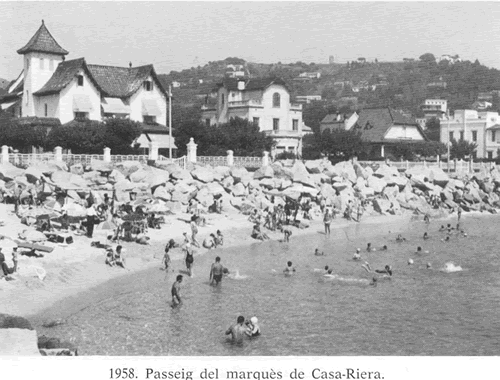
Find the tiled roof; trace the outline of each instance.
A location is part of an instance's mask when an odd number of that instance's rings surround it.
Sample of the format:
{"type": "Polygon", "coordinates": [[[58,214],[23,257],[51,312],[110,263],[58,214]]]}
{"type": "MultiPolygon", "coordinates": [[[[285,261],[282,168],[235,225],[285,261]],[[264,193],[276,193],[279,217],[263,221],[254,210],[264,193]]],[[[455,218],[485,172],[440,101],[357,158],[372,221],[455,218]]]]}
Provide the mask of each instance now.
{"type": "Polygon", "coordinates": [[[155,83],[163,94],[168,95],[164,88],[154,70],[153,65],[149,65],[132,68],[97,65],[88,64],[88,68],[92,76],[104,93],[109,97],[117,97],[122,98],[127,97],[137,91],[150,74],[155,82],[155,83]]]}
{"type": "Polygon", "coordinates": [[[320,123],[333,123],[337,121],[337,114],[329,114],[325,116],[324,119],[322,119],[320,123]]]}
{"type": "Polygon", "coordinates": [[[104,97],[111,97],[124,98],[129,96],[138,90],[144,81],[151,75],[162,93],[167,94],[159,81],[152,65],[130,68],[86,64],[84,57],[78,59],[61,62],[52,76],[46,84],[38,91],[33,94],[40,96],[59,92],[72,81],[82,68],[104,97]]]}
{"type": "Polygon", "coordinates": [[[70,60],[61,62],[52,76],[49,80],[41,89],[33,94],[38,96],[53,94],[59,92],[69,84],[75,77],[80,69],[85,68],[85,61],[83,57],[78,59],[70,60]]]}
{"type": "Polygon", "coordinates": [[[151,124],[140,123],[141,127],[142,127],[143,133],[161,133],[168,134],[169,130],[168,127],[161,125],[157,123],[151,124]]]}
{"type": "Polygon", "coordinates": [[[25,54],[31,52],[40,52],[49,53],[66,56],[69,52],[64,49],[57,43],[48,30],[45,26],[43,19],[42,24],[38,30],[25,46],[17,51],[18,54],[25,54]]]}
{"type": "MultiPolygon", "coordinates": [[[[248,78],[244,79],[245,83],[245,87],[244,91],[250,91],[263,90],[273,84],[281,85],[288,89],[288,86],[284,80],[280,78],[276,77],[269,77],[267,78],[248,78]]],[[[217,87],[226,87],[230,91],[238,91],[238,78],[224,78],[222,82],[217,83],[217,87]]]]}
{"type": "Polygon", "coordinates": [[[362,139],[369,142],[383,142],[388,140],[384,138],[389,129],[394,125],[408,125],[415,126],[424,137],[425,141],[427,138],[418,123],[413,119],[405,116],[399,112],[393,110],[388,107],[382,108],[366,108],[361,111],[358,119],[353,129],[353,130],[361,132],[362,139]]]}

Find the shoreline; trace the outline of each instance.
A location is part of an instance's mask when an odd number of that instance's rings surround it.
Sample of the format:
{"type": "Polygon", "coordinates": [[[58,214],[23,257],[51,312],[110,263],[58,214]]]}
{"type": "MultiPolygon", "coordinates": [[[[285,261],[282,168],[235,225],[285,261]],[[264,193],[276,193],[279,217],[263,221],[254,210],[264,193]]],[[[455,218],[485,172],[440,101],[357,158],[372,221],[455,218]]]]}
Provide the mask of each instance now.
{"type": "MultiPolygon", "coordinates": [[[[48,274],[43,282],[36,278],[24,278],[17,280],[15,284],[4,281],[9,286],[0,289],[0,312],[25,317],[33,317],[52,307],[57,303],[67,298],[76,297],[81,293],[102,285],[116,278],[139,273],[155,267],[160,267],[166,241],[172,238],[177,242],[182,241],[182,233],[190,228],[181,218],[188,218],[184,213],[165,218],[167,222],[160,230],[150,230],[151,244],[146,246],[135,243],[123,243],[125,250],[128,270],[107,266],[104,262],[105,255],[104,250],[89,247],[90,241],[103,240],[96,236],[92,239],[77,236],[70,252],[76,256],[72,259],[68,254],[69,249],[65,248],[56,253],[59,247],[44,258],[48,274]],[[51,259],[49,255],[56,256],[51,259]]],[[[250,237],[251,223],[247,221],[247,216],[239,214],[221,215],[207,214],[207,221],[212,224],[200,228],[199,240],[218,229],[224,233],[224,246],[215,250],[221,250],[263,243],[250,237]]],[[[391,225],[401,220],[401,227],[407,226],[416,216],[409,211],[399,215],[367,215],[360,224],[365,225],[381,223],[391,225]]],[[[324,234],[322,221],[312,220],[309,228],[302,229],[294,228],[291,241],[298,237],[317,233],[324,234]]],[[[341,218],[333,220],[331,227],[333,231],[353,227],[358,223],[341,218]]],[[[180,248],[172,249],[170,255],[174,263],[185,258],[180,248]]],[[[281,233],[265,230],[272,240],[278,240],[283,237],[281,233]]],[[[205,255],[209,250],[202,248],[195,250],[195,256],[205,255]]],[[[24,260],[28,266],[37,259],[24,260]]],[[[454,216],[450,215],[440,220],[454,216]]]]}

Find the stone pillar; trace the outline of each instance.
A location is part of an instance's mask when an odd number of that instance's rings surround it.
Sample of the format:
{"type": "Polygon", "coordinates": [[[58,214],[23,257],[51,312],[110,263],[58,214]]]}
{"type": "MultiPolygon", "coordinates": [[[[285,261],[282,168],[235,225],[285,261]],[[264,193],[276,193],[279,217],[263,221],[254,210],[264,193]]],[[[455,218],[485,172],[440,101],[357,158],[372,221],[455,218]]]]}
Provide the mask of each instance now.
{"type": "Polygon", "coordinates": [[[62,156],[62,148],[60,146],[56,146],[54,150],[55,157],[55,161],[60,162],[62,162],[63,161],[62,156]]]}
{"type": "Polygon", "coordinates": [[[1,157],[1,162],[2,164],[10,162],[9,161],[9,147],[5,145],[2,146],[1,157]]]}
{"type": "Polygon", "coordinates": [[[269,161],[269,153],[268,151],[264,151],[263,153],[262,166],[268,166],[270,162],[269,161]]]}
{"type": "Polygon", "coordinates": [[[230,167],[234,166],[234,152],[232,150],[228,150],[227,153],[227,165],[230,167]]]}
{"type": "Polygon", "coordinates": [[[385,146],[383,145],[381,145],[381,157],[385,157],[385,146]]]}
{"type": "Polygon", "coordinates": [[[158,143],[154,142],[150,142],[149,145],[149,152],[148,159],[150,160],[154,160],[154,161],[158,160],[158,143]]]}
{"type": "Polygon", "coordinates": [[[437,162],[438,168],[441,168],[441,164],[440,157],[441,156],[437,155],[437,162]]]}
{"type": "Polygon", "coordinates": [[[190,140],[188,144],[187,145],[187,161],[192,163],[196,163],[197,161],[197,144],[195,143],[193,138],[190,138],[190,140]]]}
{"type": "Polygon", "coordinates": [[[111,149],[107,147],[106,146],[103,150],[103,161],[106,162],[110,163],[111,161],[111,149]]]}

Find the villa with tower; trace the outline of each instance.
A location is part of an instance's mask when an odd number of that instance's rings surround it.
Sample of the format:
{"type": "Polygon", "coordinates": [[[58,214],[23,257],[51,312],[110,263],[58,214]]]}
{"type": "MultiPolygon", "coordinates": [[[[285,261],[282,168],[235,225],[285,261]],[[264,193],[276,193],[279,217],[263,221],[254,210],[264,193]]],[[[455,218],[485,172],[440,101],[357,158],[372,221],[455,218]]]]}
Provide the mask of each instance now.
{"type": "Polygon", "coordinates": [[[169,147],[176,148],[172,137],[171,141],[166,127],[168,94],[158,78],[153,65],[121,67],[90,64],[83,57],[70,60],[65,59],[69,52],[60,46],[51,34],[42,19],[42,25],[25,46],[16,51],[23,56],[23,69],[17,78],[10,83],[7,94],[0,98],[0,106],[2,110],[16,117],[39,120],[44,126],[63,124],[76,120],[94,120],[101,121],[107,118],[126,118],[143,123],[143,132],[137,142],[144,148],[148,148],[149,143],[155,143],[160,149],[169,147]]]}

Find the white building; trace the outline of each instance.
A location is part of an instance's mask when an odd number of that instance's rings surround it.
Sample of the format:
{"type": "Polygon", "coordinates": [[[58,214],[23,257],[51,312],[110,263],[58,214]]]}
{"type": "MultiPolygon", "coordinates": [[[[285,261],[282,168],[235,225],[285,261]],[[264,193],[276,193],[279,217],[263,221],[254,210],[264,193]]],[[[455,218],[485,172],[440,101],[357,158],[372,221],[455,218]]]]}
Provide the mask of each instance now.
{"type": "Polygon", "coordinates": [[[459,55],[455,55],[443,54],[438,60],[439,62],[444,61],[448,61],[448,62],[453,64],[462,61],[459,55]]]}
{"type": "Polygon", "coordinates": [[[168,96],[160,81],[152,65],[136,67],[119,67],[89,64],[82,58],[68,60],[64,59],[69,53],[56,42],[42,20],[42,25],[26,45],[17,51],[23,58],[23,69],[20,75],[9,87],[9,93],[0,99],[0,103],[3,109],[18,117],[58,118],[62,124],[75,120],[87,119],[100,121],[106,118],[126,118],[143,123],[144,133],[139,139],[139,143],[145,141],[158,143],[159,148],[168,148],[169,144],[175,149],[175,143],[168,137],[166,126],[168,96]]]}
{"type": "Polygon", "coordinates": [[[225,78],[213,91],[212,96],[206,98],[213,101],[202,106],[202,120],[208,125],[216,126],[229,122],[230,118],[238,117],[249,120],[259,126],[260,130],[264,131],[273,137],[276,142],[275,154],[286,151],[301,155],[302,149],[303,124],[302,119],[302,105],[290,103],[290,92],[288,87],[282,79],[278,78],[244,79],[225,78]]]}
{"type": "Polygon", "coordinates": [[[322,96],[320,95],[304,95],[302,96],[297,96],[295,97],[296,101],[302,103],[306,103],[308,104],[312,102],[313,101],[320,101],[322,100],[322,96]]]}
{"type": "Polygon", "coordinates": [[[440,128],[440,141],[446,144],[452,140],[463,140],[476,143],[478,147],[474,155],[479,158],[497,158],[497,151],[500,147],[500,118],[498,112],[479,112],[475,110],[456,110],[450,119],[441,121],[440,128]]]}
{"type": "Polygon", "coordinates": [[[313,79],[319,79],[321,77],[321,73],[319,72],[304,72],[299,75],[299,77],[313,79]]]}

